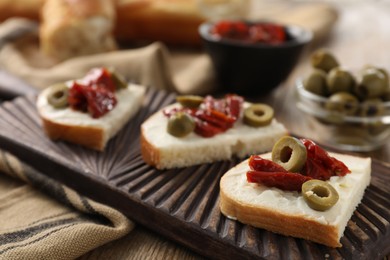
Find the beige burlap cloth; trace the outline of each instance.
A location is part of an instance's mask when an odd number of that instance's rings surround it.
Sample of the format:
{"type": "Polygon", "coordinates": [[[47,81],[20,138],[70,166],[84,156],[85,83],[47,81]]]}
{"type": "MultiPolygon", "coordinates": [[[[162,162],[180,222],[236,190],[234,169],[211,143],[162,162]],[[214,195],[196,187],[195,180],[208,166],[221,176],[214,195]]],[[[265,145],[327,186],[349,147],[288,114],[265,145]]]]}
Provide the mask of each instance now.
{"type": "MultiPolygon", "coordinates": [[[[119,212],[82,196],[33,169],[6,152],[0,149],[0,174],[0,189],[0,259],[70,259],[75,258],[103,244],[126,235],[132,228],[134,224],[119,212]]],[[[206,94],[213,90],[214,75],[209,58],[201,50],[187,49],[171,50],[161,43],[157,42],[141,47],[72,59],[57,64],[40,54],[37,33],[37,24],[27,20],[14,18],[0,24],[0,68],[20,77],[38,89],[42,89],[53,83],[80,77],[93,66],[113,66],[128,79],[147,86],[181,93],[206,94]]],[[[302,25],[314,31],[314,41],[319,42],[328,35],[337,17],[337,11],[328,5],[298,5],[294,4],[274,5],[260,1],[264,6],[253,9],[249,16],[276,20],[302,25]]]]}

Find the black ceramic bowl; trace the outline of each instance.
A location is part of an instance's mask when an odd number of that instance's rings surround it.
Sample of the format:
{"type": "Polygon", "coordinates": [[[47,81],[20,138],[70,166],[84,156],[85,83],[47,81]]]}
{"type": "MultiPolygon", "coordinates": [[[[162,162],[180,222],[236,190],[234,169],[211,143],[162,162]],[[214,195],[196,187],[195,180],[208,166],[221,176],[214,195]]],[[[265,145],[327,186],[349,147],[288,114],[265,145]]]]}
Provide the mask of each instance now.
{"type": "Polygon", "coordinates": [[[199,28],[199,33],[202,39],[206,52],[210,55],[215,71],[217,79],[217,83],[220,91],[240,94],[249,97],[261,96],[267,94],[285,80],[291,72],[298,60],[304,48],[312,40],[312,32],[298,26],[288,25],[283,25],[285,31],[287,36],[287,41],[279,44],[251,43],[241,41],[222,38],[210,33],[216,22],[205,22],[199,28]]]}

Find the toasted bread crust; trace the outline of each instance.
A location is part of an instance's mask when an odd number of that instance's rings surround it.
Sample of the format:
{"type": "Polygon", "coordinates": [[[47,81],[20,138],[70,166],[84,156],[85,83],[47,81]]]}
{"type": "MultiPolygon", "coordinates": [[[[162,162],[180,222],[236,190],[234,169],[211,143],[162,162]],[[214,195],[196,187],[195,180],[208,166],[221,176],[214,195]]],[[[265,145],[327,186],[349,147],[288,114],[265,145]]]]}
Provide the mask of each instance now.
{"type": "Polygon", "coordinates": [[[105,146],[104,139],[104,133],[103,129],[95,127],[87,126],[81,126],[67,125],[54,122],[41,116],[44,129],[47,135],[50,139],[55,140],[61,139],[67,141],[87,147],[96,150],[103,151],[105,146]]]}
{"type": "Polygon", "coordinates": [[[237,218],[240,222],[287,236],[291,236],[313,241],[322,244],[332,247],[341,247],[341,243],[339,241],[337,228],[330,225],[321,224],[315,221],[311,221],[297,216],[293,216],[282,214],[278,212],[270,210],[266,208],[254,207],[248,204],[238,202],[227,195],[224,191],[223,182],[221,182],[220,201],[220,206],[221,212],[225,215],[233,218],[237,218]]]}
{"type": "Polygon", "coordinates": [[[160,165],[160,153],[152,144],[147,141],[145,137],[143,132],[143,128],[141,128],[141,135],[140,139],[141,149],[141,153],[144,161],[148,164],[157,168],[160,168],[159,163],[160,165]]]}

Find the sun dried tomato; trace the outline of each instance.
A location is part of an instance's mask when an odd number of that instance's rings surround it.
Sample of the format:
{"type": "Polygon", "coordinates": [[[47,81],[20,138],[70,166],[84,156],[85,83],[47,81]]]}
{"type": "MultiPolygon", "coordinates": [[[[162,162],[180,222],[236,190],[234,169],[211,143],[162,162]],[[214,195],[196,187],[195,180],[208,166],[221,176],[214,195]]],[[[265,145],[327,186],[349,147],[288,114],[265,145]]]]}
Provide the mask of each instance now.
{"type": "Polygon", "coordinates": [[[249,28],[247,24],[243,22],[239,21],[221,21],[214,25],[212,29],[212,33],[226,38],[233,39],[247,39],[249,36],[249,28]]]}
{"type": "Polygon", "coordinates": [[[70,89],[69,90],[68,102],[71,108],[84,112],[87,112],[87,107],[88,105],[86,97],[83,88],[85,87],[84,86],[74,81],[70,89]]]}
{"type": "Polygon", "coordinates": [[[205,97],[203,102],[198,109],[181,108],[177,108],[167,109],[163,110],[163,114],[168,117],[169,117],[180,111],[186,113],[194,118],[196,124],[194,132],[199,135],[203,137],[211,137],[217,134],[222,133],[233,127],[239,116],[241,112],[243,105],[244,100],[241,96],[230,94],[232,95],[226,95],[225,98],[220,99],[216,99],[210,96],[205,97]]]}
{"type": "Polygon", "coordinates": [[[105,68],[95,68],[91,70],[90,70],[82,80],[82,81],[84,85],[96,87],[101,88],[105,88],[111,91],[111,92],[115,92],[116,88],[116,86],[114,81],[111,76],[111,73],[105,68]]]}
{"type": "Polygon", "coordinates": [[[251,169],[257,171],[277,172],[288,172],[282,166],[270,160],[262,158],[261,156],[256,155],[252,155],[249,159],[249,163],[248,163],[251,169]]]}
{"type": "Polygon", "coordinates": [[[231,95],[227,95],[225,99],[226,99],[226,105],[227,109],[226,113],[230,116],[236,118],[236,119],[239,118],[242,108],[244,101],[243,97],[237,95],[229,94],[231,95]]]}
{"type": "Polygon", "coordinates": [[[239,40],[244,42],[255,43],[278,44],[284,42],[288,40],[287,34],[284,26],[278,24],[262,22],[258,23],[247,23],[240,21],[221,21],[216,23],[212,29],[211,33],[225,39],[239,40]]]}
{"type": "Polygon", "coordinates": [[[307,150],[307,159],[305,164],[300,173],[294,173],[286,171],[283,167],[270,160],[262,158],[259,156],[251,156],[248,163],[250,169],[247,173],[247,181],[259,183],[271,187],[276,187],[285,190],[293,190],[300,191],[302,184],[308,180],[313,179],[328,180],[333,176],[345,176],[346,174],[351,172],[345,164],[335,158],[331,157],[327,152],[312,141],[307,139],[301,139],[307,150]]]}
{"type": "Polygon", "coordinates": [[[196,118],[195,123],[196,121],[196,124],[194,132],[199,135],[203,137],[211,137],[223,132],[223,130],[207,122],[200,120],[196,118]]]}
{"type": "Polygon", "coordinates": [[[325,180],[329,180],[333,176],[344,176],[348,173],[350,173],[350,171],[346,165],[340,161],[332,157],[323,149],[312,141],[307,139],[301,139],[306,148],[307,152],[307,160],[302,171],[303,174],[310,176],[316,179],[325,180]]]}
{"type": "Polygon", "coordinates": [[[284,27],[280,25],[263,23],[264,24],[255,24],[251,26],[250,33],[250,37],[251,41],[256,42],[268,43],[273,44],[281,43],[286,41],[286,35],[284,27]]]}
{"type": "Polygon", "coordinates": [[[93,118],[98,118],[102,116],[113,109],[117,103],[117,100],[113,92],[112,92],[107,89],[102,87],[98,88],[95,88],[91,86],[86,86],[84,90],[88,105],[87,109],[93,118]]]}
{"type": "Polygon", "coordinates": [[[270,187],[275,187],[283,190],[294,191],[300,191],[303,183],[313,178],[297,173],[287,172],[279,172],[257,171],[247,171],[247,178],[248,182],[262,183],[264,185],[270,187]]]}
{"type": "Polygon", "coordinates": [[[84,78],[78,81],[74,81],[69,91],[68,102],[71,108],[80,111],[84,112],[88,112],[94,118],[98,118],[102,116],[113,109],[117,105],[117,100],[115,96],[115,84],[111,77],[110,73],[107,69],[103,68],[97,68],[91,70],[84,78]]]}

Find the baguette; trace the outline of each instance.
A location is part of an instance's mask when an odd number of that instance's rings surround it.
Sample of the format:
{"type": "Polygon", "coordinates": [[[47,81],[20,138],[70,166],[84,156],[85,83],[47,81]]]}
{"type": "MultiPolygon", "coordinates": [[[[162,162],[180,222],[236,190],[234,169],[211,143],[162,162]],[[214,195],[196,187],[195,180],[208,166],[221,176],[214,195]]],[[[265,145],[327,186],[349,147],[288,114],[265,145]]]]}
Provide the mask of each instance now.
{"type": "MultiPolygon", "coordinates": [[[[288,134],[286,128],[274,118],[268,126],[258,127],[252,127],[244,124],[242,118],[235,122],[234,127],[221,134],[218,134],[210,138],[206,138],[193,133],[181,138],[170,135],[167,131],[167,126],[168,120],[161,110],[150,117],[141,125],[141,150],[144,161],[149,164],[159,169],[166,169],[193,166],[198,164],[207,163],[223,160],[228,160],[235,156],[242,158],[250,154],[266,152],[271,150],[275,142],[281,137],[288,134]]],[[[164,109],[180,108],[180,104],[176,103],[169,106],[164,109]]],[[[250,103],[245,103],[246,108],[250,103]]]]}
{"type": "Polygon", "coordinates": [[[69,107],[59,109],[52,106],[48,101],[48,96],[51,91],[51,87],[44,90],[39,94],[37,101],[37,106],[39,114],[42,120],[44,130],[48,137],[53,140],[62,140],[77,144],[100,151],[103,151],[108,141],[119,132],[128,121],[132,117],[137,113],[141,106],[145,91],[145,87],[134,84],[130,84],[124,89],[120,89],[116,91],[117,105],[111,111],[99,118],[92,118],[88,113],[77,111],[69,107]]]}
{"type": "Polygon", "coordinates": [[[197,7],[195,0],[120,0],[117,4],[117,19],[114,34],[119,41],[128,42],[138,40],[161,41],[165,43],[179,45],[187,45],[198,46],[201,42],[198,33],[198,28],[201,23],[205,21],[205,17],[200,12],[197,7]]]}
{"type": "Polygon", "coordinates": [[[115,5],[113,1],[101,0],[47,0],[42,9],[41,16],[40,41],[42,52],[58,61],[62,61],[69,58],[79,56],[98,53],[115,50],[116,48],[116,43],[112,33],[115,21],[115,5]]]}
{"type": "MultiPolygon", "coordinates": [[[[199,47],[201,43],[198,33],[198,26],[207,19],[199,11],[195,0],[45,0],[10,0],[0,0],[0,22],[12,17],[20,17],[29,18],[41,22],[41,40],[44,46],[42,50],[62,60],[69,54],[90,54],[94,50],[103,51],[112,50],[115,46],[108,31],[114,35],[116,39],[122,43],[132,43],[139,40],[158,41],[175,45],[182,45],[199,47]],[[103,45],[98,48],[93,45],[91,50],[76,51],[61,55],[54,53],[57,48],[64,48],[62,40],[70,34],[69,30],[79,36],[81,32],[87,34],[87,37],[81,35],[84,45],[86,40],[98,39],[96,45],[103,45]],[[88,23],[94,13],[101,21],[104,27],[92,28],[88,23]],[[95,32],[96,36],[92,36],[95,32]]],[[[76,41],[71,39],[74,48],[80,48],[76,41]]]]}
{"type": "Polygon", "coordinates": [[[0,22],[12,17],[21,17],[34,20],[37,21],[40,19],[40,12],[41,8],[43,5],[45,0],[0,0],[0,22]]]}
{"type": "MultiPolygon", "coordinates": [[[[355,209],[362,199],[365,189],[369,185],[371,176],[371,159],[333,153],[328,154],[343,162],[352,172],[343,177],[333,176],[328,182],[336,189],[339,194],[339,200],[333,207],[328,210],[323,212],[314,210],[307,205],[300,193],[295,191],[291,192],[284,191],[276,188],[271,188],[258,184],[247,182],[246,173],[249,170],[248,161],[244,161],[230,170],[221,178],[220,185],[220,208],[222,213],[229,218],[238,220],[240,222],[281,234],[306,239],[331,247],[341,247],[340,239],[344,232],[345,228],[355,209]]],[[[267,159],[271,158],[271,154],[265,154],[260,157],[267,159]]]]}

